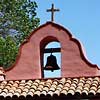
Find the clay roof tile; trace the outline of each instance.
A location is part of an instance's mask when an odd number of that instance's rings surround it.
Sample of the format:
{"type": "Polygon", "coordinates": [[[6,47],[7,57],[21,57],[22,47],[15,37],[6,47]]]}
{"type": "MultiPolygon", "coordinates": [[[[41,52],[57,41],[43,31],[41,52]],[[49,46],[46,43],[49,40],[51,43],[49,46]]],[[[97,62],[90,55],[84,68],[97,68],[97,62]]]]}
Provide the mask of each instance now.
{"type": "Polygon", "coordinates": [[[53,97],[58,96],[65,96],[72,95],[72,96],[77,94],[81,96],[82,95],[90,96],[88,95],[96,96],[97,94],[100,95],[100,78],[98,77],[91,77],[87,78],[84,77],[80,78],[68,78],[52,79],[45,79],[39,80],[41,79],[35,80],[30,80],[8,81],[4,81],[0,82],[0,96],[3,96],[5,99],[5,97],[10,98],[18,97],[23,98],[30,96],[32,97],[35,96],[43,97],[44,96],[51,96],[49,97],[55,96],[53,97]]]}

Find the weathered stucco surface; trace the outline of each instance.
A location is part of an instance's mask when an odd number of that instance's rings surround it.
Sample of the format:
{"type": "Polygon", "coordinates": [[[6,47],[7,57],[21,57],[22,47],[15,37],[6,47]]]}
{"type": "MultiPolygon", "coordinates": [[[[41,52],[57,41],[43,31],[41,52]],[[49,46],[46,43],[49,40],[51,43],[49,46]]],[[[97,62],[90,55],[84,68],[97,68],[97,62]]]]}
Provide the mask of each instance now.
{"type": "Polygon", "coordinates": [[[94,65],[87,61],[82,50],[81,43],[80,45],[79,41],[73,38],[72,37],[71,33],[66,29],[59,25],[51,22],[47,22],[47,23],[39,27],[39,28],[32,32],[32,33],[28,39],[27,42],[22,44],[19,51],[19,55],[18,56],[15,64],[10,69],[6,71],[6,79],[27,79],[42,78],[43,73],[42,68],[44,67],[41,67],[43,50],[46,44],[53,41],[59,41],[61,45],[61,77],[71,77],[88,76],[96,76],[100,75],[98,67],[95,65],[94,65]]]}

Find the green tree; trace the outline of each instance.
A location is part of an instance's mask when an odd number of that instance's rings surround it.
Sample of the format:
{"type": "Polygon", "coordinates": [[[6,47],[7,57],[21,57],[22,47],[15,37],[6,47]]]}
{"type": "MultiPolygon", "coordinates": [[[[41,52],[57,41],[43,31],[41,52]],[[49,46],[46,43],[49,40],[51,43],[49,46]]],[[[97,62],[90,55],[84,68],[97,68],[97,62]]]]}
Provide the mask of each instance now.
{"type": "Polygon", "coordinates": [[[40,21],[39,18],[35,17],[37,16],[36,9],[38,7],[35,1],[27,0],[0,0],[0,33],[2,37],[5,37],[10,34],[11,35],[14,37],[16,37],[16,41],[17,43],[21,43],[29,34],[31,31],[38,27],[40,21]]]}
{"type": "Polygon", "coordinates": [[[8,36],[5,38],[5,39],[1,37],[0,38],[0,66],[4,67],[5,69],[12,65],[15,61],[17,53],[18,53],[18,47],[17,47],[15,42],[13,41],[12,37],[8,36]]]}
{"type": "Polygon", "coordinates": [[[38,17],[37,16],[36,10],[38,6],[37,5],[35,1],[27,0],[0,0],[0,66],[4,67],[5,69],[12,65],[15,62],[16,56],[18,52],[18,48],[23,41],[23,40],[27,38],[27,37],[30,33],[33,30],[38,27],[40,21],[38,17]]]}

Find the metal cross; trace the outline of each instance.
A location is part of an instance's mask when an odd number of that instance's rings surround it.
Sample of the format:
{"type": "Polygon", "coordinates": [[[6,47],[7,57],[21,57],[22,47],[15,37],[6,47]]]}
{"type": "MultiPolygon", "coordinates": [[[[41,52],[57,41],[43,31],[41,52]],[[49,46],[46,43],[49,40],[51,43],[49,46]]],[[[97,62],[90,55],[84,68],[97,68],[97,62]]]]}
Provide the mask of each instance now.
{"type": "Polygon", "coordinates": [[[54,12],[61,11],[59,9],[55,9],[54,6],[54,4],[52,4],[52,8],[51,9],[47,9],[47,12],[51,12],[51,21],[54,21],[54,12]]]}

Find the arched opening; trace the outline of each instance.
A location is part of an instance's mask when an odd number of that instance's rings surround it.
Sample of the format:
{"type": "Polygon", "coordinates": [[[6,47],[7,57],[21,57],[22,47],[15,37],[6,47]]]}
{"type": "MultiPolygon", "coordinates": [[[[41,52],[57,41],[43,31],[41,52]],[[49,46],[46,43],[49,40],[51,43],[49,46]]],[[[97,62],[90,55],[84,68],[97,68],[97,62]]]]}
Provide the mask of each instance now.
{"type": "MultiPolygon", "coordinates": [[[[52,51],[52,55],[56,57],[56,61],[58,62],[53,62],[58,64],[56,65],[58,65],[60,69],[54,70],[55,71],[49,70],[44,70],[44,76],[45,78],[52,77],[60,77],[61,75],[61,53],[58,49],[58,51],[56,50],[57,48],[61,48],[61,46],[59,42],[52,42],[48,43],[45,47],[46,51],[48,48],[48,51],[51,47],[53,50],[56,49],[54,50],[56,51],[52,51]]],[[[46,67],[47,62],[48,63],[47,59],[48,59],[49,56],[50,58],[51,52],[47,52],[49,53],[44,53],[44,59],[43,57],[44,61],[43,64],[44,62],[43,66],[46,67]]]]}
{"type": "Polygon", "coordinates": [[[61,45],[57,38],[56,37],[48,36],[44,38],[40,43],[40,55],[41,69],[41,76],[45,78],[52,77],[60,77],[61,75],[61,45]],[[51,54],[51,49],[52,51],[53,49],[52,54],[56,59],[56,61],[60,69],[58,71],[57,69],[53,71],[51,70],[45,70],[45,68],[48,56],[52,55],[51,54]]]}

